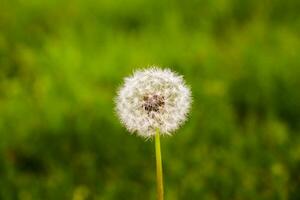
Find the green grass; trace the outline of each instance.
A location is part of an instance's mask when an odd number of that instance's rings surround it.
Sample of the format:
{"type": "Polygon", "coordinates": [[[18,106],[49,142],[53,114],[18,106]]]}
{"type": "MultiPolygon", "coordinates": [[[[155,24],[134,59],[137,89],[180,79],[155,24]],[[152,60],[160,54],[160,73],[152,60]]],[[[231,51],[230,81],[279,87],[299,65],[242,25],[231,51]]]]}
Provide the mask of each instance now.
{"type": "Polygon", "coordinates": [[[27,200],[34,199],[99,199],[103,200],[118,199],[156,199],[155,174],[155,155],[153,141],[144,141],[127,133],[115,116],[113,99],[117,88],[122,82],[123,77],[129,75],[134,69],[155,64],[173,69],[183,75],[192,89],[194,101],[189,121],[174,136],[161,138],[163,155],[165,200],[198,199],[246,200],[259,199],[299,199],[300,175],[299,171],[300,161],[300,59],[300,6],[299,1],[293,0],[260,1],[256,0],[179,1],[163,0],[141,1],[137,0],[111,1],[76,0],[72,1],[2,0],[0,8],[0,199],[10,200],[17,199],[27,200]]]}

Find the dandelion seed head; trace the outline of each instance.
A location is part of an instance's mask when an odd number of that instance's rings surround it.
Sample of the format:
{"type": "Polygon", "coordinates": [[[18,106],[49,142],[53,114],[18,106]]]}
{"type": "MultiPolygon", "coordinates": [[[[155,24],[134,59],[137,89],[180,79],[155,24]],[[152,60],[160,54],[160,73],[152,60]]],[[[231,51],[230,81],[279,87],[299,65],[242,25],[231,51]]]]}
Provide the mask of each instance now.
{"type": "Polygon", "coordinates": [[[116,99],[116,112],[122,123],[131,133],[136,133],[142,137],[149,138],[155,134],[156,129],[159,129],[162,135],[170,135],[185,122],[190,108],[191,100],[191,93],[189,87],[187,87],[183,79],[183,77],[174,72],[169,69],[161,69],[157,67],[152,67],[145,69],[136,71],[132,76],[125,78],[124,84],[119,89],[116,99]]]}

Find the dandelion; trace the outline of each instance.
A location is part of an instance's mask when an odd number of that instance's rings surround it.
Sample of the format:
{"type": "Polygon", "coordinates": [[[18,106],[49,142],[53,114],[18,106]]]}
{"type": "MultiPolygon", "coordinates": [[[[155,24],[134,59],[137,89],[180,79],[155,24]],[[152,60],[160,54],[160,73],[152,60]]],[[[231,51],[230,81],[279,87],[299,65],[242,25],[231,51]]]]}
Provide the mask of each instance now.
{"type": "Polygon", "coordinates": [[[161,135],[168,135],[174,132],[185,120],[190,107],[191,97],[190,89],[185,84],[182,76],[180,76],[168,69],[160,69],[156,67],[151,68],[135,72],[132,76],[125,79],[124,85],[120,89],[116,101],[116,110],[121,121],[129,131],[133,133],[135,132],[140,136],[147,138],[154,136],[157,129],[159,129],[161,135]]]}
{"type": "Polygon", "coordinates": [[[163,191],[162,170],[160,146],[160,135],[170,135],[182,125],[186,121],[191,102],[191,94],[190,89],[186,85],[183,77],[174,72],[169,69],[161,69],[157,67],[153,67],[146,69],[137,71],[131,76],[125,79],[124,85],[119,89],[116,101],[116,111],[123,125],[127,128],[129,132],[134,133],[144,138],[150,138],[155,136],[156,162],[157,167],[158,199],[163,200],[163,191]]]}

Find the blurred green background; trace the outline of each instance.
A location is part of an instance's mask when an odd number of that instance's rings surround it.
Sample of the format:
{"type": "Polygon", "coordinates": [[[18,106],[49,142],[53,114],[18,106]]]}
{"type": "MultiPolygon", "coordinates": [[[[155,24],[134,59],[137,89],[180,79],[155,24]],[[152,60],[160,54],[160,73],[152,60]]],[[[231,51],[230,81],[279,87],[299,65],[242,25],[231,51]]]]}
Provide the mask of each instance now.
{"type": "Polygon", "coordinates": [[[184,75],[187,82],[192,88],[194,100],[189,120],[174,136],[162,138],[162,144],[166,200],[228,200],[279,199],[300,200],[300,0],[151,0],[147,1],[135,0],[62,0],[1,0],[0,5],[0,200],[45,200],[49,199],[62,200],[110,200],[114,199],[135,200],[156,199],[154,141],[147,141],[127,133],[115,116],[113,98],[124,77],[129,75],[135,69],[154,64],[170,68],[184,75]]]}

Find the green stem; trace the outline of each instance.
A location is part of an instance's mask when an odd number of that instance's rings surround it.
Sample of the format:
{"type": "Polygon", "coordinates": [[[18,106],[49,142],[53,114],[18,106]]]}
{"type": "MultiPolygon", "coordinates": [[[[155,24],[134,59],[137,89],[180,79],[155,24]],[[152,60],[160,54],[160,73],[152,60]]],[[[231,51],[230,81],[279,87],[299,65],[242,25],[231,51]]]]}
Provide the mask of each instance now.
{"type": "Polygon", "coordinates": [[[163,179],[162,162],[161,154],[160,139],[160,133],[158,128],[156,131],[155,137],[155,141],[156,159],[156,166],[157,184],[157,194],[158,200],[162,200],[164,199],[163,194],[163,179]]]}

